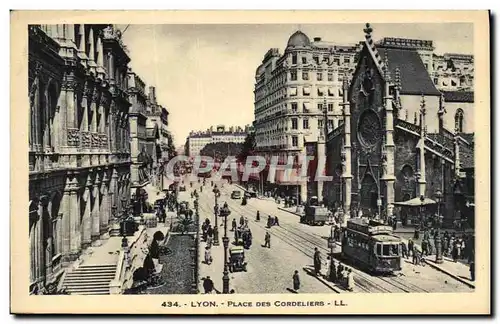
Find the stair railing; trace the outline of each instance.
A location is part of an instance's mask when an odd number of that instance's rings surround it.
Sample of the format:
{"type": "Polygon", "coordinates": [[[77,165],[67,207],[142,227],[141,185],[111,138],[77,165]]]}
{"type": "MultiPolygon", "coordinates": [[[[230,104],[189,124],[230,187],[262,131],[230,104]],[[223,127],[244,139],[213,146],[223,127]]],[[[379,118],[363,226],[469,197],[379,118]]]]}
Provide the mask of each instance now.
{"type": "Polygon", "coordinates": [[[125,260],[126,256],[126,252],[122,249],[120,252],[116,270],[114,279],[110,282],[109,287],[110,293],[111,295],[122,294],[123,292],[122,285],[123,287],[123,277],[125,276],[126,268],[126,264],[125,260]]]}

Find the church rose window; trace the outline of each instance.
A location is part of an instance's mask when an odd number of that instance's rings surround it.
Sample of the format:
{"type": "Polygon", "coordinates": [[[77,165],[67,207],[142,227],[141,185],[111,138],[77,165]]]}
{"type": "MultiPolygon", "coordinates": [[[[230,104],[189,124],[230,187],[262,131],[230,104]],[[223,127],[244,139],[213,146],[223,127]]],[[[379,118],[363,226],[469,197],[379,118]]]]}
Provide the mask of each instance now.
{"type": "Polygon", "coordinates": [[[362,145],[370,147],[374,146],[378,142],[380,138],[381,132],[381,125],[378,117],[376,113],[370,110],[364,112],[361,116],[359,123],[358,128],[359,139],[362,145]]]}

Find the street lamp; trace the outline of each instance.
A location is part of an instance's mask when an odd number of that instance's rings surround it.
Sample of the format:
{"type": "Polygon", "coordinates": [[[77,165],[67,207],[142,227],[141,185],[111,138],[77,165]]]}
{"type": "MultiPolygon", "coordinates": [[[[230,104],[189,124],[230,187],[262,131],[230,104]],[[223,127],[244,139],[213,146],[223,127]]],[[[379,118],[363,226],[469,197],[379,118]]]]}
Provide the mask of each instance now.
{"type": "Polygon", "coordinates": [[[334,260],[333,255],[334,257],[334,251],[336,243],[335,242],[335,228],[333,224],[331,227],[331,231],[330,236],[328,239],[328,246],[330,249],[330,265],[329,278],[331,282],[335,282],[335,276],[336,272],[334,260]]]}
{"type": "Polygon", "coordinates": [[[218,222],[218,218],[217,216],[219,212],[218,207],[218,199],[220,196],[220,191],[217,187],[217,185],[215,185],[213,190],[215,199],[214,211],[215,221],[214,227],[214,231],[213,236],[214,234],[214,240],[213,245],[218,247],[219,243],[218,222]]]}
{"type": "Polygon", "coordinates": [[[442,248],[442,243],[440,230],[442,222],[442,217],[440,214],[440,204],[442,200],[443,196],[442,192],[438,189],[435,194],[435,198],[437,203],[437,214],[435,218],[435,226],[437,227],[437,231],[435,235],[436,257],[435,262],[439,264],[443,263],[442,248]]]}
{"type": "Polygon", "coordinates": [[[229,279],[230,281],[228,274],[228,249],[229,239],[227,236],[227,218],[231,213],[226,203],[223,208],[220,211],[220,216],[225,218],[224,219],[224,235],[223,239],[224,253],[224,260],[223,279],[222,277],[223,283],[223,294],[228,294],[229,292],[229,279]]]}

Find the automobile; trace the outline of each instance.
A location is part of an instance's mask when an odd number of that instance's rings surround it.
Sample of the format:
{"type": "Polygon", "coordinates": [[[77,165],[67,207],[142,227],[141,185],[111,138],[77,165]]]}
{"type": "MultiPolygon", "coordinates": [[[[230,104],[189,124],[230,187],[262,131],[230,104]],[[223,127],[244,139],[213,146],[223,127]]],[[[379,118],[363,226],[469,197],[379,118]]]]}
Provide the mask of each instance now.
{"type": "Polygon", "coordinates": [[[184,186],[179,186],[179,192],[181,192],[186,191],[186,187],[184,186]]]}
{"type": "Polygon", "coordinates": [[[234,199],[240,199],[241,197],[241,192],[236,190],[231,193],[231,198],[234,199]]]}

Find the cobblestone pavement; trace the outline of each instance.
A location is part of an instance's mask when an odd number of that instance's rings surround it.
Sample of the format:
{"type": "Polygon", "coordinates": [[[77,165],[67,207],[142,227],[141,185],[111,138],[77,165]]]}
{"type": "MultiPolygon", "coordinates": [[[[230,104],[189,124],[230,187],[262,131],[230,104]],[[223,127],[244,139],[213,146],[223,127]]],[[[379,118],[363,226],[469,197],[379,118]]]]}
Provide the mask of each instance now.
{"type": "MultiPolygon", "coordinates": [[[[310,226],[299,223],[299,217],[286,211],[279,210],[275,203],[254,199],[250,199],[247,206],[241,206],[239,201],[232,201],[229,196],[232,190],[240,190],[232,186],[226,185],[221,190],[223,194],[220,201],[227,200],[234,214],[229,217],[230,221],[234,217],[238,219],[242,211],[248,216],[255,241],[252,250],[256,244],[263,242],[264,232],[259,225],[264,226],[267,215],[278,216],[281,228],[272,228],[270,233],[286,237],[287,230],[291,235],[304,241],[302,252],[297,251],[298,242],[294,248],[288,243],[281,241],[278,256],[273,256],[273,260],[285,255],[288,260],[282,264],[277,268],[270,264],[268,253],[262,252],[256,262],[261,263],[264,259],[270,271],[279,271],[281,276],[290,277],[293,272],[292,267],[300,269],[307,265],[311,265],[312,259],[306,255],[312,255],[314,247],[318,247],[323,255],[324,269],[327,265],[326,261],[327,245],[327,239],[330,234],[330,226],[310,226]],[[261,225],[254,222],[257,209],[261,214],[261,225]],[[289,250],[294,251],[287,254],[289,250]]],[[[414,291],[427,292],[472,292],[473,290],[456,279],[429,266],[414,266],[410,259],[402,261],[403,270],[395,277],[377,278],[364,273],[354,279],[365,287],[357,291],[381,292],[386,290],[404,292],[414,291]]],[[[301,276],[306,276],[303,270],[301,276]]],[[[281,259],[274,262],[283,262],[281,259]]],[[[339,246],[336,251],[341,251],[339,246]]],[[[275,242],[280,240],[273,238],[275,242]]],[[[213,193],[211,199],[213,204],[213,193]]]]}
{"type": "MultiPolygon", "coordinates": [[[[258,223],[254,222],[255,214],[254,209],[247,209],[241,206],[241,200],[232,200],[229,195],[233,187],[226,185],[221,190],[220,205],[227,201],[232,212],[228,219],[228,236],[230,240],[230,247],[234,239],[234,233],[229,231],[231,222],[234,217],[238,221],[242,214],[249,219],[249,226],[252,232],[253,240],[251,248],[245,251],[245,255],[248,266],[247,272],[240,272],[230,273],[230,289],[234,289],[236,293],[293,293],[292,286],[292,277],[294,270],[299,270],[301,284],[300,293],[336,293],[317,279],[307,274],[302,267],[312,266],[312,259],[298,251],[278,238],[271,236],[271,249],[263,247],[265,232],[265,220],[258,223]]],[[[223,260],[224,254],[222,241],[223,233],[223,227],[219,227],[220,246],[211,248],[214,261],[211,265],[201,264],[200,269],[200,278],[210,276],[217,290],[222,291],[223,260]]],[[[214,198],[209,183],[200,196],[200,216],[202,221],[207,217],[211,219],[211,223],[214,224],[213,211],[214,198]]],[[[254,199],[254,203],[262,205],[262,201],[254,199]]],[[[206,244],[201,243],[201,254],[206,244]]]]}

